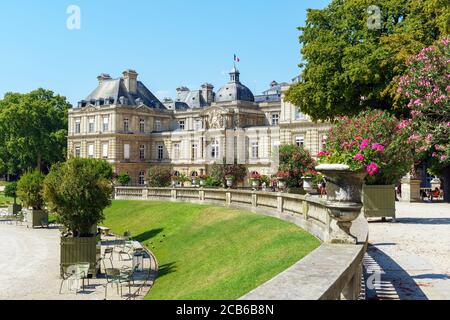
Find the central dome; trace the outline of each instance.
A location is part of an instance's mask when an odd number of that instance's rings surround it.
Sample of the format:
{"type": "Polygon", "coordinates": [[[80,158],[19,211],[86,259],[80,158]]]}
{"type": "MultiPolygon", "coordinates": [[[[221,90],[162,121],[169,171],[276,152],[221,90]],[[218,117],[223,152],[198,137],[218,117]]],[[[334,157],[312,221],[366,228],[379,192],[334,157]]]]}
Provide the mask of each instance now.
{"type": "Polygon", "coordinates": [[[238,70],[234,67],[230,73],[230,82],[226,85],[221,88],[217,93],[216,98],[216,102],[228,102],[240,100],[241,101],[245,101],[254,102],[255,100],[254,96],[250,89],[241,83],[239,79],[240,74],[238,70]]]}

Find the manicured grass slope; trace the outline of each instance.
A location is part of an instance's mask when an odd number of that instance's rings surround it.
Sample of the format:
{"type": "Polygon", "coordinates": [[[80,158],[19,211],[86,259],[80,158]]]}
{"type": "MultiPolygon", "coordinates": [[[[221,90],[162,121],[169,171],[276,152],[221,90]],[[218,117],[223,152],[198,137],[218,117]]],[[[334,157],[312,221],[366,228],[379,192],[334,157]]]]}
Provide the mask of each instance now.
{"type": "Polygon", "coordinates": [[[158,279],[147,297],[149,299],[163,300],[198,299],[237,299],[289,267],[320,245],[317,239],[293,225],[280,220],[239,210],[190,204],[163,202],[145,202],[115,201],[112,207],[105,211],[106,219],[103,223],[119,234],[129,230],[136,239],[144,243],[157,257],[160,268],[158,279]]]}

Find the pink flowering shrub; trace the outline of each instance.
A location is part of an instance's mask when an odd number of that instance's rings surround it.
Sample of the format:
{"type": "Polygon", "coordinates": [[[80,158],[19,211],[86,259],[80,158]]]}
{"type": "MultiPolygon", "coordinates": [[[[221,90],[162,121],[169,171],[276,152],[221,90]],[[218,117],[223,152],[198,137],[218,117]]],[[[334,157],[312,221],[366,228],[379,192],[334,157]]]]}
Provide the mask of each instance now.
{"type": "Polygon", "coordinates": [[[303,183],[302,178],[307,172],[312,172],[316,164],[315,160],[312,157],[309,151],[304,149],[302,146],[290,145],[282,145],[280,148],[280,163],[279,172],[287,172],[289,175],[286,180],[287,180],[287,185],[292,188],[296,188],[300,187],[303,183]]]}
{"type": "Polygon", "coordinates": [[[408,121],[401,121],[386,112],[375,110],[364,112],[354,118],[344,117],[340,118],[336,125],[330,132],[325,151],[319,154],[319,163],[333,163],[348,164],[353,171],[367,171],[366,183],[374,185],[384,185],[397,183],[408,171],[412,164],[412,153],[411,147],[408,143],[411,125],[408,121]]]}
{"type": "Polygon", "coordinates": [[[450,39],[444,37],[434,46],[425,48],[418,54],[408,61],[408,69],[406,73],[399,81],[398,94],[403,97],[410,111],[412,120],[410,122],[413,130],[408,141],[414,147],[419,159],[426,160],[431,166],[436,175],[444,168],[450,166],[450,103],[449,99],[450,85],[450,39]]]}

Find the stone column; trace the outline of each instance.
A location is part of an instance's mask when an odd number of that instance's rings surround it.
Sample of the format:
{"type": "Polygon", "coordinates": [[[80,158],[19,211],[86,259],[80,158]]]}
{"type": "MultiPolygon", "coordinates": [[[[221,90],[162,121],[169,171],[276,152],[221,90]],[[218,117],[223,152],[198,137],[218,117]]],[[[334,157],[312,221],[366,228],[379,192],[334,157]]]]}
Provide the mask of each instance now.
{"type": "Polygon", "coordinates": [[[279,213],[283,213],[284,200],[282,196],[283,195],[279,193],[277,196],[277,208],[279,213]]]}
{"type": "Polygon", "coordinates": [[[408,175],[401,180],[401,195],[402,193],[401,201],[404,202],[422,202],[422,200],[420,196],[420,192],[421,180],[417,179],[415,179],[409,175],[408,175]]]}

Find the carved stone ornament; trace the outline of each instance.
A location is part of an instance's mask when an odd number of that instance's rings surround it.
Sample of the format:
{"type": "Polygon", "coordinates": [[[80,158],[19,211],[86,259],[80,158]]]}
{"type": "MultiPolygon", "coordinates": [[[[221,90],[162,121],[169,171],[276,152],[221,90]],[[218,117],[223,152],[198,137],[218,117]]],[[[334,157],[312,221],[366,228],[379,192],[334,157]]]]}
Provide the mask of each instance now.
{"type": "Polygon", "coordinates": [[[213,110],[209,113],[208,120],[210,129],[219,129],[223,128],[224,124],[224,118],[220,111],[218,110],[213,110]]]}

